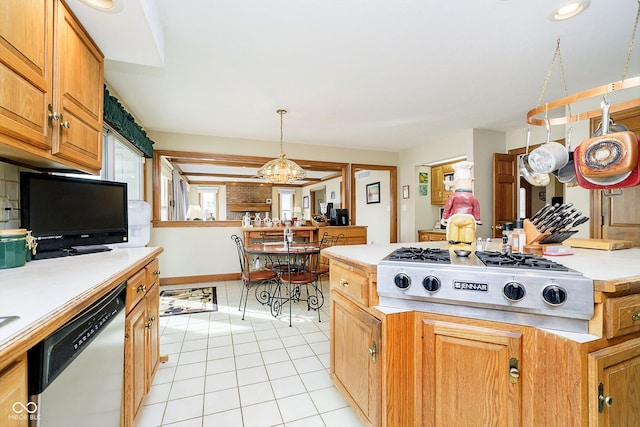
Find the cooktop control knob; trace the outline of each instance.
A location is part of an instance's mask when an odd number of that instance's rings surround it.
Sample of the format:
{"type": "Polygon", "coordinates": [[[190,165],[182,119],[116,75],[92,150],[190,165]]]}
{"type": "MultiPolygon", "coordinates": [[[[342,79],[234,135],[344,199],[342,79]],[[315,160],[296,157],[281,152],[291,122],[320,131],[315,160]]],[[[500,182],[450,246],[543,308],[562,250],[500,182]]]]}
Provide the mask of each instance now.
{"type": "Polygon", "coordinates": [[[403,273],[400,273],[395,276],[394,281],[396,286],[401,289],[405,289],[409,287],[411,283],[411,279],[410,278],[407,274],[403,273]]]}
{"type": "Polygon", "coordinates": [[[542,293],[542,297],[545,302],[551,305],[556,306],[563,304],[567,298],[567,293],[565,289],[559,286],[554,284],[550,284],[543,289],[542,293]]]}
{"type": "Polygon", "coordinates": [[[432,293],[436,292],[440,289],[441,285],[441,281],[436,277],[432,275],[429,275],[424,278],[422,282],[424,289],[428,292],[432,293]]]}
{"type": "Polygon", "coordinates": [[[503,289],[503,293],[506,299],[510,301],[518,301],[525,297],[525,289],[521,283],[514,281],[510,281],[504,285],[503,289]]]}

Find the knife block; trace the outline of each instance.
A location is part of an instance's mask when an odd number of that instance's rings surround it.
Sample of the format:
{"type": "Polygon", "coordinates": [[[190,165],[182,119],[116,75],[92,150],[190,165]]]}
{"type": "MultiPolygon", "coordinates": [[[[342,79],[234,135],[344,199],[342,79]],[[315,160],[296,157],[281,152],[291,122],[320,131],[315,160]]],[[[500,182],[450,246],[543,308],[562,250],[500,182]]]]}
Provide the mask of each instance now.
{"type": "Polygon", "coordinates": [[[538,230],[528,219],[524,219],[524,228],[526,239],[526,245],[531,245],[535,244],[551,234],[549,233],[543,233],[538,230]]]}

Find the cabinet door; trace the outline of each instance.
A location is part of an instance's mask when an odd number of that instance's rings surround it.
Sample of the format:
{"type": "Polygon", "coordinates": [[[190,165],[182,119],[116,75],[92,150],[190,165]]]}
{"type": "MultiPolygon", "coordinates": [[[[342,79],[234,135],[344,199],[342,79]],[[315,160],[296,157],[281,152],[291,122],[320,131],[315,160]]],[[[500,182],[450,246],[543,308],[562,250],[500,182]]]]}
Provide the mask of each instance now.
{"type": "Polygon", "coordinates": [[[495,426],[512,427],[521,425],[521,385],[518,378],[521,355],[521,334],[512,332],[431,320],[422,320],[422,379],[423,425],[435,427],[466,426],[495,426]]]}
{"type": "Polygon", "coordinates": [[[145,298],[147,313],[147,323],[145,326],[147,329],[147,361],[146,374],[147,392],[150,390],[153,378],[159,363],[160,358],[159,353],[160,334],[159,329],[159,285],[155,282],[149,290],[145,298]]]}
{"type": "Polygon", "coordinates": [[[589,354],[588,360],[589,378],[589,425],[595,427],[640,426],[640,337],[589,354]]]}
{"type": "Polygon", "coordinates": [[[144,298],[128,313],[126,321],[125,362],[125,426],[134,426],[135,419],[142,407],[147,389],[146,351],[145,350],[147,338],[146,329],[147,320],[146,317],[146,306],[144,298]]]}
{"type": "Polygon", "coordinates": [[[47,122],[47,107],[51,102],[52,78],[51,74],[53,29],[52,20],[53,1],[47,0],[1,0],[0,5],[0,134],[5,136],[2,140],[14,146],[19,146],[24,150],[39,153],[33,147],[50,152],[49,132],[47,122]],[[29,144],[32,148],[21,144],[29,144]]]}
{"type": "Polygon", "coordinates": [[[0,415],[1,425],[7,427],[26,427],[29,422],[29,415],[23,407],[15,409],[14,403],[18,402],[25,406],[28,405],[27,384],[27,369],[26,354],[0,371],[0,415]]]}
{"type": "Polygon", "coordinates": [[[435,166],[431,168],[431,204],[444,204],[446,200],[444,196],[444,185],[443,181],[444,179],[443,170],[441,166],[435,166]]]}
{"type": "Polygon", "coordinates": [[[100,171],[102,164],[102,134],[103,86],[103,55],[78,23],[64,3],[59,3],[56,24],[56,36],[54,48],[54,100],[53,111],[60,113],[60,118],[53,123],[52,136],[52,154],[78,165],[82,169],[90,171],[100,171]]]}
{"type": "Polygon", "coordinates": [[[330,369],[332,378],[335,384],[348,399],[358,415],[367,426],[379,426],[380,412],[381,387],[379,383],[381,368],[380,355],[377,354],[377,349],[381,348],[381,322],[377,319],[346,299],[336,291],[331,291],[331,332],[330,369]]]}

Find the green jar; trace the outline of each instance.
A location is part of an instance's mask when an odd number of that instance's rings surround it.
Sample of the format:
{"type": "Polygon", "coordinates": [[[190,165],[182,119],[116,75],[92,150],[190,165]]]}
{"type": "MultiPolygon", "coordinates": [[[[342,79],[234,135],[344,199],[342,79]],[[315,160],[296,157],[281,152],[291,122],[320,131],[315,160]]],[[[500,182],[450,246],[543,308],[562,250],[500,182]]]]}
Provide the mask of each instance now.
{"type": "Polygon", "coordinates": [[[18,267],[25,265],[27,254],[26,229],[2,229],[0,232],[0,269],[4,269],[18,267]]]}

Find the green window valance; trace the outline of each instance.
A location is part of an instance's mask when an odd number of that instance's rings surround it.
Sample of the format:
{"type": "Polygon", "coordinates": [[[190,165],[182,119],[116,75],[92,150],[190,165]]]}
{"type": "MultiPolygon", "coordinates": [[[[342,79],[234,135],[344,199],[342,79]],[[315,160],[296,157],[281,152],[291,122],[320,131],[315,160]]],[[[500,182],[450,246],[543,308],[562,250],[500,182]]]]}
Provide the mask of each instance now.
{"type": "Polygon", "coordinates": [[[120,103],[116,97],[110,95],[108,89],[104,85],[104,106],[103,110],[104,120],[107,122],[123,136],[129,140],[132,144],[142,151],[145,157],[149,158],[153,157],[153,146],[154,142],[150,139],[140,125],[136,123],[134,118],[120,103]]]}

